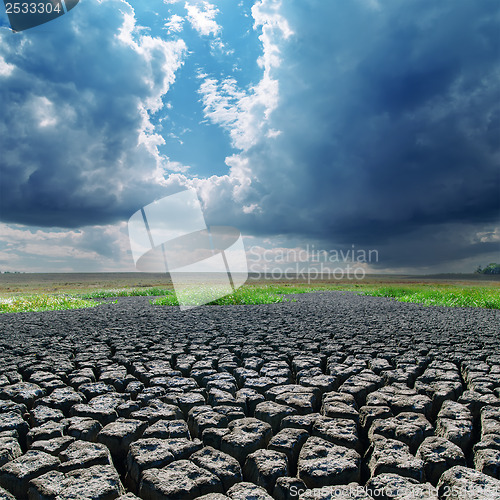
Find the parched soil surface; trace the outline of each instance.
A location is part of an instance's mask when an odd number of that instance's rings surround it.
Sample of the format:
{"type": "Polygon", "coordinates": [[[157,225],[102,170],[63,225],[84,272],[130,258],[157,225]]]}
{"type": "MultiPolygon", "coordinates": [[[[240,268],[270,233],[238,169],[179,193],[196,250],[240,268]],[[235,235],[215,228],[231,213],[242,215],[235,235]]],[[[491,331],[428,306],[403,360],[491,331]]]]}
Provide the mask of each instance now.
{"type": "Polygon", "coordinates": [[[466,308],[427,307],[341,292],[325,292],[294,296],[295,302],[253,306],[205,306],[183,312],[176,308],[151,306],[148,298],[131,296],[93,309],[0,315],[0,499],[195,499],[401,499],[500,499],[500,311],[466,308]]]}

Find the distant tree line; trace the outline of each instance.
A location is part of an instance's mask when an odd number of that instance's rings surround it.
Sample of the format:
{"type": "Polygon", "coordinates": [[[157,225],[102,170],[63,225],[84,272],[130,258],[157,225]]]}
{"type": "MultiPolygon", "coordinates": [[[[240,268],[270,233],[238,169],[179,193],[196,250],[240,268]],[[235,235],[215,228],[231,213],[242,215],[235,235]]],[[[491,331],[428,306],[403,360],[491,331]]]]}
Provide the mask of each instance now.
{"type": "Polygon", "coordinates": [[[476,269],[475,273],[484,274],[500,274],[500,264],[493,263],[489,263],[484,269],[480,266],[476,269]]]}

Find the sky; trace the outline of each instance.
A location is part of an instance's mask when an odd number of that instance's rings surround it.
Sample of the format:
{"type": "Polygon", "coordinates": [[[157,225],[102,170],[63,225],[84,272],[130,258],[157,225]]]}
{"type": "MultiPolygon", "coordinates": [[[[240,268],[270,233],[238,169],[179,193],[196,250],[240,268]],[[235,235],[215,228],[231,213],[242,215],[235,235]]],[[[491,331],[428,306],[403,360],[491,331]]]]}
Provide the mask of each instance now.
{"type": "Polygon", "coordinates": [[[368,272],[416,273],[471,272],[478,266],[500,261],[500,9],[497,0],[252,0],[82,0],[70,12],[42,25],[17,33],[11,31],[4,8],[0,5],[0,271],[41,272],[135,271],[126,223],[142,207],[186,188],[196,189],[207,224],[238,228],[255,269],[293,252],[376,250],[377,259],[362,264],[368,272]]]}

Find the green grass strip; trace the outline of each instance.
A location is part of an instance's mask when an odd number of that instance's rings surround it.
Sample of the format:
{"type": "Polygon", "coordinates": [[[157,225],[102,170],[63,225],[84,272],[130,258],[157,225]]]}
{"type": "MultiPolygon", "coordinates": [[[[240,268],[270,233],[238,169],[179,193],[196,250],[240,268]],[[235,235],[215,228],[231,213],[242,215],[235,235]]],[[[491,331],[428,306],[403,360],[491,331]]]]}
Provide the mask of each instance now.
{"type": "Polygon", "coordinates": [[[465,288],[438,288],[426,289],[422,287],[381,287],[374,290],[366,291],[362,292],[367,295],[382,297],[391,297],[401,302],[414,303],[419,303],[428,306],[469,307],[476,307],[492,309],[500,309],[500,291],[490,288],[483,287],[465,288]]]}
{"type": "MultiPolygon", "coordinates": [[[[428,306],[467,307],[476,307],[492,309],[500,309],[500,288],[496,286],[461,286],[446,284],[427,284],[423,283],[387,285],[357,282],[352,284],[308,284],[246,285],[234,292],[209,303],[211,305],[240,305],[281,303],[291,300],[286,298],[287,295],[333,290],[344,291],[353,291],[361,294],[380,297],[388,297],[403,302],[419,303],[428,306]]],[[[0,298],[0,313],[77,309],[97,306],[103,303],[92,299],[138,296],[158,297],[150,302],[155,305],[179,306],[178,301],[172,290],[158,287],[97,290],[81,294],[43,294],[15,295],[8,298],[0,298]]]]}
{"type": "MultiPolygon", "coordinates": [[[[279,303],[288,300],[284,297],[289,294],[296,294],[330,290],[345,291],[354,291],[361,294],[372,296],[393,298],[401,302],[418,303],[428,306],[469,307],[496,309],[500,309],[500,289],[489,287],[460,287],[445,285],[420,285],[386,286],[357,284],[351,285],[333,285],[323,284],[319,286],[305,285],[301,286],[287,285],[271,285],[259,286],[247,285],[228,295],[211,302],[206,305],[234,305],[279,303]]],[[[175,306],[179,305],[174,294],[151,301],[155,305],[164,305],[175,306]]]]}
{"type": "Polygon", "coordinates": [[[100,298],[125,297],[138,296],[161,296],[172,295],[173,293],[172,291],[167,289],[153,287],[151,288],[123,289],[116,289],[98,290],[82,294],[78,294],[78,297],[83,299],[100,298]]]}
{"type": "Polygon", "coordinates": [[[32,295],[16,296],[8,298],[0,298],[0,313],[36,312],[37,311],[64,310],[77,309],[99,306],[99,302],[67,296],[55,295],[43,295],[32,295]]]}
{"type": "MultiPolygon", "coordinates": [[[[240,305],[263,304],[282,303],[285,299],[284,292],[277,289],[279,287],[243,287],[235,291],[235,292],[208,303],[207,305],[240,305]]],[[[173,295],[158,298],[150,302],[154,305],[162,305],[175,306],[179,305],[177,298],[173,295]]],[[[299,292],[287,291],[286,293],[303,293],[299,292]]],[[[197,297],[193,295],[194,304],[197,297]]],[[[185,303],[184,305],[190,305],[185,303]]]]}

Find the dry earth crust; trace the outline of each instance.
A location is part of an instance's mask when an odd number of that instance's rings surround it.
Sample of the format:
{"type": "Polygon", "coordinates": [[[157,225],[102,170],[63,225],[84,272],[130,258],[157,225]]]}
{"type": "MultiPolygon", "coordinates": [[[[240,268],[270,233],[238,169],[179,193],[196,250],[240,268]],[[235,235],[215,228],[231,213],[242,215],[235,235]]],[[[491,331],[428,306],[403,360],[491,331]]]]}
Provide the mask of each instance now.
{"type": "Polygon", "coordinates": [[[500,499],[500,311],[466,308],[427,307],[349,293],[325,292],[295,296],[296,302],[253,306],[205,306],[182,313],[178,308],[150,306],[149,298],[131,297],[93,309],[36,313],[3,314],[0,318],[0,499],[60,500],[79,499],[235,499],[456,499],[500,499]]]}

